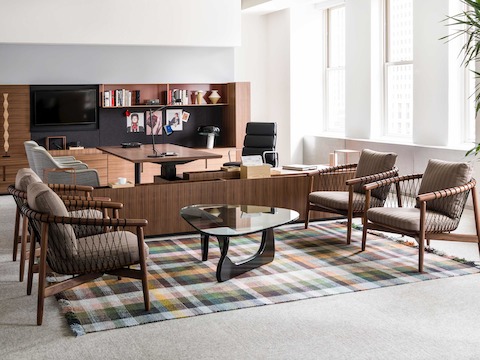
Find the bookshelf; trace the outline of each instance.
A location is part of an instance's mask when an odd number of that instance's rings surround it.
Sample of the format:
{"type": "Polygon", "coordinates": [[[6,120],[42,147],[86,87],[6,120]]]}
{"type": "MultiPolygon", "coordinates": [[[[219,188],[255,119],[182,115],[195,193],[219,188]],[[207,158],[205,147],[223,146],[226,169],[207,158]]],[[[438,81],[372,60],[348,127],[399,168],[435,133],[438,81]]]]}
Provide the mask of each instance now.
{"type": "Polygon", "coordinates": [[[175,83],[173,84],[101,84],[99,90],[99,102],[102,108],[122,108],[126,107],[143,108],[148,108],[154,106],[162,106],[173,103],[173,96],[181,101],[174,105],[191,106],[225,106],[228,98],[228,83],[222,83],[208,84],[204,83],[186,84],[175,83]],[[209,98],[213,90],[217,90],[221,97],[219,102],[214,104],[209,98]]]}

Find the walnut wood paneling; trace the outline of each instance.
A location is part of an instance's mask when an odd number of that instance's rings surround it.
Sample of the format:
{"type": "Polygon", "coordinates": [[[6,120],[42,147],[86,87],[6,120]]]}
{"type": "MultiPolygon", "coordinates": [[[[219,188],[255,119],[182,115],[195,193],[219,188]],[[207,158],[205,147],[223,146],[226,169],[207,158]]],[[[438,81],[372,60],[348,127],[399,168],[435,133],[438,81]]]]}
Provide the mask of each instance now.
{"type": "MultiPolygon", "coordinates": [[[[218,203],[245,204],[281,207],[293,209],[299,212],[300,216],[299,222],[304,220],[307,195],[309,190],[309,178],[304,174],[280,176],[262,179],[243,179],[163,182],[156,184],[143,184],[128,188],[98,188],[94,190],[94,196],[105,196],[124,204],[124,208],[121,212],[123,217],[132,218],[146,218],[149,223],[145,230],[146,235],[155,235],[187,232],[194,231],[179,215],[180,209],[184,206],[202,203],[218,203]]],[[[315,220],[333,216],[331,214],[315,213],[315,220]]]]}
{"type": "Polygon", "coordinates": [[[245,82],[228,83],[228,104],[222,129],[229,129],[222,134],[226,137],[226,143],[237,148],[242,148],[245,135],[246,123],[251,121],[250,89],[250,83],[245,82]]]}
{"type": "Polygon", "coordinates": [[[5,194],[9,185],[14,183],[16,174],[19,169],[24,167],[28,167],[28,164],[23,143],[30,139],[30,102],[29,87],[25,85],[0,85],[0,157],[0,193],[5,194]],[[11,158],[2,158],[5,154],[4,147],[4,119],[3,115],[4,111],[3,103],[4,99],[3,93],[8,93],[8,121],[9,125],[8,129],[9,137],[8,141],[9,145],[8,153],[11,158]]]}

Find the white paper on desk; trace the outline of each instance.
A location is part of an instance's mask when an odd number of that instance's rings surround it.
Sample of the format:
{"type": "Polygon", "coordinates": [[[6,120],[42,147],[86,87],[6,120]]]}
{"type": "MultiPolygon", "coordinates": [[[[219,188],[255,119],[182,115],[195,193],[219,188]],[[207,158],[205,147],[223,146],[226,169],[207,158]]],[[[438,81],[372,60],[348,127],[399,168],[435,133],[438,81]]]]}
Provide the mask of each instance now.
{"type": "Polygon", "coordinates": [[[252,155],[248,156],[243,156],[241,157],[242,163],[242,165],[247,166],[258,166],[263,165],[262,157],[259,155],[252,155]]]}

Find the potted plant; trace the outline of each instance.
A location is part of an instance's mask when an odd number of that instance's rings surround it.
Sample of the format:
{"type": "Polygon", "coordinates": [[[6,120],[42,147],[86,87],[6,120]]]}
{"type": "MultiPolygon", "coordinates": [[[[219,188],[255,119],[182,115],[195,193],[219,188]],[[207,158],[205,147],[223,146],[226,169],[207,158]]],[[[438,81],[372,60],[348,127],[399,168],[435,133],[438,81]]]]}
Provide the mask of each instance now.
{"type": "MultiPolygon", "coordinates": [[[[461,0],[459,1],[467,5],[467,10],[464,11],[456,15],[447,17],[449,21],[448,25],[458,27],[453,34],[449,35],[441,39],[450,40],[459,36],[465,36],[466,40],[464,45],[462,47],[462,55],[463,53],[462,65],[468,67],[471,63],[475,63],[480,60],[480,0],[461,0]]],[[[475,104],[476,114],[480,109],[480,83],[477,83],[475,87],[475,104]]],[[[480,142],[466,153],[466,156],[473,154],[476,156],[480,153],[480,142]]],[[[480,73],[475,70],[473,70],[476,79],[480,79],[480,73]]]]}

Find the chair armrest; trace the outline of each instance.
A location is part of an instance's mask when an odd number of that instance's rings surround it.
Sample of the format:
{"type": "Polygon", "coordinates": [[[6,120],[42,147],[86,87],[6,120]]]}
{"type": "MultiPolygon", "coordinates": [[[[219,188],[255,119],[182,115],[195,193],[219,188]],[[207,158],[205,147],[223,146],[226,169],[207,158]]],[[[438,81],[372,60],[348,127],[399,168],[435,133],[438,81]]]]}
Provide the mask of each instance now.
{"type": "Polygon", "coordinates": [[[62,198],[64,202],[67,207],[85,209],[85,208],[108,209],[123,209],[123,203],[118,202],[114,202],[106,200],[102,200],[79,198],[62,198]]]}
{"type": "Polygon", "coordinates": [[[60,184],[48,184],[49,187],[53,190],[57,192],[57,191],[62,193],[69,192],[67,193],[78,192],[83,192],[85,196],[89,195],[93,192],[94,188],[92,186],[82,185],[60,184]]]}
{"type": "Polygon", "coordinates": [[[73,156],[53,156],[54,160],[61,163],[66,162],[72,162],[79,161],[73,156]]]}
{"type": "Polygon", "coordinates": [[[235,160],[232,160],[231,157],[231,153],[235,153],[243,150],[238,148],[237,148],[235,149],[229,150],[228,153],[229,162],[236,161],[236,154],[235,156],[235,160]]]}
{"type": "Polygon", "coordinates": [[[374,182],[388,178],[391,178],[398,175],[398,170],[399,169],[395,168],[394,169],[380,173],[365,176],[357,178],[354,178],[346,181],[346,185],[352,186],[356,184],[365,183],[369,183],[374,182]]]}
{"type": "Polygon", "coordinates": [[[344,164],[342,165],[334,166],[318,170],[317,172],[313,172],[312,175],[316,175],[329,174],[333,172],[345,171],[346,170],[356,169],[356,168],[358,164],[344,164]]]}
{"type": "Polygon", "coordinates": [[[79,170],[71,168],[63,168],[61,169],[57,169],[51,170],[46,178],[50,183],[63,184],[76,184],[95,187],[99,186],[100,184],[98,173],[95,169],[81,169],[79,170]]]}
{"type": "Polygon", "coordinates": [[[40,213],[29,208],[28,205],[23,205],[21,209],[22,214],[26,215],[28,218],[45,223],[65,224],[74,225],[84,225],[108,227],[144,227],[148,225],[148,221],[145,219],[129,219],[107,218],[81,218],[58,216],[51,215],[47,213],[40,213]]]}
{"type": "Polygon", "coordinates": [[[66,168],[72,168],[77,170],[84,169],[88,169],[88,165],[84,163],[79,161],[74,161],[76,162],[65,162],[59,163],[59,166],[61,169],[66,168]]]}
{"type": "Polygon", "coordinates": [[[447,197],[455,195],[471,190],[476,184],[476,180],[472,179],[467,183],[463,185],[458,186],[439,190],[432,192],[421,194],[418,195],[416,199],[421,202],[423,201],[427,202],[433,200],[447,197]]]}
{"type": "Polygon", "coordinates": [[[363,187],[364,190],[368,191],[381,187],[387,186],[392,184],[410,180],[418,179],[422,178],[423,174],[410,174],[412,175],[397,176],[384,179],[366,184],[363,187]]]}

